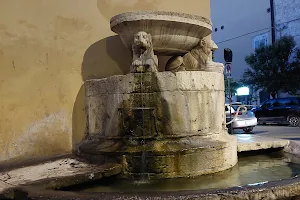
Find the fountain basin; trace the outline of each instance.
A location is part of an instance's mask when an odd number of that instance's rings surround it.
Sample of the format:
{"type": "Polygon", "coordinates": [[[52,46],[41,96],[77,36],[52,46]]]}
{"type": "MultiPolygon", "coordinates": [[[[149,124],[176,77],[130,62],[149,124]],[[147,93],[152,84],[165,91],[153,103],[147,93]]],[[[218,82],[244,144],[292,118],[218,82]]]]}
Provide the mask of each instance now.
{"type": "Polygon", "coordinates": [[[196,72],[183,71],[174,73],[170,72],[146,73],[136,73],[86,81],[85,85],[86,97],[86,105],[89,139],[83,142],[79,147],[80,155],[88,158],[97,157],[106,160],[115,159],[123,165],[123,176],[128,178],[142,176],[148,176],[155,178],[191,177],[218,172],[233,167],[237,161],[237,139],[229,135],[225,129],[224,96],[224,79],[222,74],[215,72],[194,71],[196,72]]]}
{"type": "Polygon", "coordinates": [[[94,182],[86,183],[79,185],[70,184],[70,187],[64,188],[53,188],[51,184],[49,186],[49,180],[25,186],[20,186],[5,192],[5,196],[10,196],[12,192],[21,199],[71,199],[89,200],[94,199],[104,200],[117,199],[160,199],[164,200],[171,199],[176,199],[180,200],[189,199],[201,199],[205,200],[220,199],[226,200],[239,199],[276,199],[285,200],[298,199],[300,194],[300,178],[296,175],[300,173],[299,157],[293,155],[276,152],[265,152],[268,154],[262,154],[255,152],[250,153],[250,155],[239,157],[239,164],[232,169],[220,173],[194,178],[173,179],[159,180],[135,180],[115,179],[116,176],[94,182]],[[60,189],[60,191],[50,189],[60,189]]]}
{"type": "Polygon", "coordinates": [[[123,179],[116,179],[115,177],[111,177],[105,180],[101,180],[88,184],[82,184],[81,187],[75,187],[71,190],[76,191],[96,193],[99,192],[107,192],[105,193],[114,192],[135,193],[135,194],[147,192],[149,193],[154,192],[185,192],[206,191],[211,191],[235,187],[261,186],[271,182],[281,185],[281,181],[293,179],[300,174],[300,160],[297,156],[285,153],[281,151],[274,150],[272,151],[247,152],[239,154],[239,163],[231,169],[221,172],[213,174],[205,175],[193,178],[163,179],[149,179],[145,180],[137,179],[133,180],[123,179]]]}
{"type": "Polygon", "coordinates": [[[232,136],[225,136],[221,138],[208,139],[203,137],[196,136],[174,140],[148,140],[144,141],[145,144],[139,141],[132,141],[131,139],[115,140],[105,140],[94,142],[87,142],[80,147],[80,151],[85,153],[85,155],[88,159],[88,154],[95,156],[99,155],[103,156],[108,160],[111,158],[117,158],[123,167],[123,171],[119,178],[137,178],[144,177],[157,179],[187,177],[193,177],[205,174],[209,174],[219,172],[225,170],[234,166],[237,162],[236,155],[236,139],[232,136]],[[113,149],[111,145],[105,145],[105,143],[114,143],[113,149]],[[106,148],[101,148],[104,144],[106,148]]]}
{"type": "Polygon", "coordinates": [[[140,31],[144,31],[151,34],[152,38],[154,51],[158,55],[181,55],[188,52],[196,46],[201,39],[211,34],[212,30],[212,25],[211,21],[203,17],[195,15],[174,12],[156,11],[141,11],[137,12],[129,12],[117,15],[110,19],[111,30],[118,34],[125,46],[131,50],[132,43],[134,34],[140,31]]]}

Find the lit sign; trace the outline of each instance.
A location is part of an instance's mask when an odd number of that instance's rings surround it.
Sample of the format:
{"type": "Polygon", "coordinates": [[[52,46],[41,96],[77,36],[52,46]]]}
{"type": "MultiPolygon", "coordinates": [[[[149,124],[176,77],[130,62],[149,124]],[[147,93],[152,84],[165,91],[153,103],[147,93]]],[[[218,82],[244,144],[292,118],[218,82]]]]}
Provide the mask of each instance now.
{"type": "Polygon", "coordinates": [[[240,96],[245,95],[249,95],[249,88],[247,87],[241,87],[237,89],[237,95],[240,96]]]}

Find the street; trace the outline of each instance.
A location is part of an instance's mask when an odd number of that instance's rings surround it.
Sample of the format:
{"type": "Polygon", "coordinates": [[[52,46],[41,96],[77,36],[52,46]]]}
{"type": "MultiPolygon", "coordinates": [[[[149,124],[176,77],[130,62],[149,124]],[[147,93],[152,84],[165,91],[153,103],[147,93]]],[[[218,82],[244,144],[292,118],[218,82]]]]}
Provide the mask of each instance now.
{"type": "MultiPolygon", "coordinates": [[[[285,139],[296,140],[300,140],[300,127],[293,127],[285,125],[259,125],[255,127],[252,133],[253,134],[261,136],[267,136],[285,139]]],[[[234,134],[246,134],[241,130],[236,130],[235,129],[234,134]]]]}

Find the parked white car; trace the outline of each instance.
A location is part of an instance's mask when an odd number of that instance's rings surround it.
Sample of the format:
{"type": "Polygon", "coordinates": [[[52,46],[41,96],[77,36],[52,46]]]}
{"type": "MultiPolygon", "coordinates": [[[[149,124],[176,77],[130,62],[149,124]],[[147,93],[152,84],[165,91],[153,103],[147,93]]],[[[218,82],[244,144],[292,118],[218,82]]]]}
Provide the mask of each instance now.
{"type": "Polygon", "coordinates": [[[229,104],[225,104],[225,110],[226,118],[226,122],[230,122],[232,119],[233,121],[232,123],[227,125],[227,127],[230,133],[231,128],[229,127],[232,126],[232,129],[242,129],[245,133],[249,133],[253,131],[253,129],[257,124],[257,119],[252,111],[248,110],[245,113],[242,107],[237,114],[236,114],[236,110],[231,106],[229,104]],[[234,118],[235,114],[236,116],[235,120],[234,118]]]}

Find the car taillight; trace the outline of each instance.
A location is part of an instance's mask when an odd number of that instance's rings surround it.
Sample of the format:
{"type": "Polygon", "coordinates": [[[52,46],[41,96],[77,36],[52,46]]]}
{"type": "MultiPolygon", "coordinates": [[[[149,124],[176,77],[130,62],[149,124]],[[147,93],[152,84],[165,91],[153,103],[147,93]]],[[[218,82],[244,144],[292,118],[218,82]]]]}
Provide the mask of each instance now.
{"type": "MultiPolygon", "coordinates": [[[[236,113],[237,112],[235,112],[231,114],[233,115],[234,117],[236,113]]],[[[238,115],[242,115],[242,112],[239,112],[238,115]]]]}

